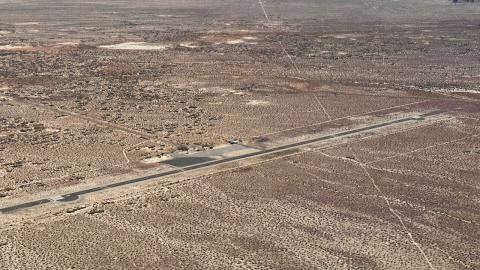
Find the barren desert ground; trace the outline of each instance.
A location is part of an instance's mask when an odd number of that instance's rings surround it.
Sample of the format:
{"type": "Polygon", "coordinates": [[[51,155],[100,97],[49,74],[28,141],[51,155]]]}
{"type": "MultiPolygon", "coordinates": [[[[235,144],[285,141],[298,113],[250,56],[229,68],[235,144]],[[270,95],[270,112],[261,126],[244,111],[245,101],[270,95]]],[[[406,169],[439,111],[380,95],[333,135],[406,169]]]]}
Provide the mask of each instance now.
{"type": "Polygon", "coordinates": [[[480,269],[480,3],[464,1],[455,4],[447,0],[336,0],[113,0],[91,1],[55,0],[0,0],[0,269],[480,269]]]}

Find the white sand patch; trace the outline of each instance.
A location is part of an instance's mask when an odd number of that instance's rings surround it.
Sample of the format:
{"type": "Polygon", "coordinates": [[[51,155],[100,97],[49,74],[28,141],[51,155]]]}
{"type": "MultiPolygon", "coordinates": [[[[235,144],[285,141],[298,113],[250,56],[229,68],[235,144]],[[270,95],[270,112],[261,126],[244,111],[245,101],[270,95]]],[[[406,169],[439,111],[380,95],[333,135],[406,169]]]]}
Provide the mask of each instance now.
{"type": "Polygon", "coordinates": [[[349,55],[348,54],[347,52],[339,51],[341,52],[336,53],[341,56],[345,55],[349,55]]]}
{"type": "Polygon", "coordinates": [[[222,92],[226,92],[230,90],[231,90],[231,89],[219,87],[202,87],[198,89],[200,90],[198,91],[202,92],[211,93],[222,92]]]}
{"type": "Polygon", "coordinates": [[[172,157],[167,155],[163,156],[157,156],[143,159],[143,161],[141,162],[148,164],[157,163],[163,161],[172,159],[172,157]]]}
{"type": "Polygon", "coordinates": [[[5,45],[1,46],[0,44],[0,50],[12,50],[29,49],[33,47],[30,46],[23,46],[9,45],[5,45]]]}
{"type": "Polygon", "coordinates": [[[169,48],[169,46],[160,44],[153,44],[142,42],[127,42],[123,43],[110,45],[105,45],[97,46],[100,48],[118,50],[155,50],[160,51],[165,50],[169,48]]]}
{"type": "Polygon", "coordinates": [[[467,93],[480,94],[480,91],[478,90],[474,90],[458,88],[454,88],[452,89],[442,89],[434,90],[433,92],[450,93],[467,93]]]}
{"type": "Polygon", "coordinates": [[[221,93],[221,96],[227,96],[232,94],[235,95],[244,95],[248,94],[243,91],[236,90],[227,88],[217,87],[210,87],[208,88],[199,88],[200,93],[201,92],[214,93],[221,93]]]}
{"type": "Polygon", "coordinates": [[[156,17],[167,18],[182,18],[189,17],[189,15],[179,15],[163,14],[159,14],[155,16],[158,16],[156,17]]]}
{"type": "Polygon", "coordinates": [[[360,37],[363,35],[355,34],[342,34],[340,35],[336,35],[332,36],[338,39],[354,38],[360,37]]]}
{"type": "Polygon", "coordinates": [[[2,177],[6,176],[7,173],[5,169],[0,169],[0,178],[4,178],[2,177]]]}
{"type": "Polygon", "coordinates": [[[75,46],[79,44],[78,42],[59,42],[61,43],[57,43],[57,45],[66,46],[75,46]]]}
{"type": "Polygon", "coordinates": [[[251,36],[246,36],[239,39],[234,39],[228,40],[224,43],[231,45],[241,44],[245,43],[250,44],[256,44],[256,42],[246,42],[249,41],[255,40],[258,38],[251,36]]]}
{"type": "Polygon", "coordinates": [[[339,39],[344,39],[351,38],[349,39],[361,37],[365,35],[353,33],[343,33],[341,34],[333,34],[323,35],[319,37],[331,37],[339,39]]]}
{"type": "Polygon", "coordinates": [[[0,31],[0,35],[7,35],[12,33],[10,31],[2,30],[0,31]]]}
{"type": "Polygon", "coordinates": [[[227,40],[226,43],[227,44],[233,45],[245,43],[246,42],[242,39],[237,39],[233,40],[227,40]]]}
{"type": "Polygon", "coordinates": [[[194,49],[194,48],[198,48],[199,46],[198,47],[197,43],[191,42],[186,42],[184,43],[180,43],[181,48],[182,47],[194,49]]]}
{"type": "Polygon", "coordinates": [[[12,25],[19,26],[26,26],[39,25],[39,22],[24,22],[22,23],[15,23],[12,25]]]}
{"type": "Polygon", "coordinates": [[[269,101],[259,100],[251,100],[246,103],[247,105],[258,106],[265,106],[270,104],[270,102],[269,101]]]}

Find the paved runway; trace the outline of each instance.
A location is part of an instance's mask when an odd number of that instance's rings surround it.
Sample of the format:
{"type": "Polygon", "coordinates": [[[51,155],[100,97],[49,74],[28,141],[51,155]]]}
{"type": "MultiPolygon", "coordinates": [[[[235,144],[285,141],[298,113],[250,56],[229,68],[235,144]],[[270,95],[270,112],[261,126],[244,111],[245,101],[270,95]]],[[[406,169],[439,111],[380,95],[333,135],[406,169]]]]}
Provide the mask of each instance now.
{"type": "MultiPolygon", "coordinates": [[[[58,202],[68,202],[77,200],[81,196],[110,189],[122,187],[154,179],[173,175],[185,172],[217,165],[235,161],[288,150],[327,140],[343,137],[385,127],[392,126],[412,121],[421,121],[428,117],[443,113],[443,111],[432,111],[432,112],[421,114],[416,117],[410,117],[398,119],[390,121],[353,129],[319,137],[298,142],[284,145],[264,150],[249,153],[237,156],[220,159],[199,158],[192,160],[194,162],[186,162],[183,160],[180,162],[174,162],[176,158],[163,162],[172,165],[179,165],[177,168],[169,171],[142,177],[127,180],[74,192],[57,196],[58,199],[46,198],[10,206],[0,209],[0,213],[7,214],[49,203],[58,202]]],[[[214,155],[218,152],[214,150],[212,153],[214,155]]],[[[186,159],[183,156],[176,159],[186,159]]]]}

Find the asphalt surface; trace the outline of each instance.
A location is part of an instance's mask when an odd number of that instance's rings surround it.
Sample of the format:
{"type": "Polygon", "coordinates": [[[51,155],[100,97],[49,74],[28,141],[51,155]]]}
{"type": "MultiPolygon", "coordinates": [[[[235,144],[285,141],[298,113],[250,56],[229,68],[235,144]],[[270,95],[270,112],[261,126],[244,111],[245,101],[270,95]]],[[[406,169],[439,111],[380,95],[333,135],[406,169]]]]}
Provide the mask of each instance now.
{"type": "Polygon", "coordinates": [[[4,214],[8,214],[46,204],[56,202],[69,202],[77,200],[81,196],[94,193],[135,184],[149,180],[155,179],[195,170],[248,158],[260,156],[276,152],[280,152],[319,142],[327,140],[364,132],[384,127],[391,126],[411,121],[422,121],[427,117],[443,113],[445,111],[434,111],[427,113],[418,115],[417,117],[411,117],[399,119],[341,132],[316,138],[276,147],[242,155],[211,161],[203,159],[197,159],[198,163],[173,162],[175,159],[163,163],[169,164],[177,164],[181,167],[169,171],[119,182],[65,194],[59,196],[60,199],[45,198],[20,204],[14,205],[0,209],[0,213],[4,214]]]}

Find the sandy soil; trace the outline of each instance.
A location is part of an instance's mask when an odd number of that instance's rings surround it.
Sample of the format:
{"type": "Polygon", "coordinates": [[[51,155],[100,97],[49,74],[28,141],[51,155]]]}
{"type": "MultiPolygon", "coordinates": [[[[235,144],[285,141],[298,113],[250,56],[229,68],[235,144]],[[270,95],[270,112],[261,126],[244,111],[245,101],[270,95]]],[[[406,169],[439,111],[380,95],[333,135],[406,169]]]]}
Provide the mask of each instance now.
{"type": "Polygon", "coordinates": [[[475,269],[479,267],[478,240],[479,167],[480,69],[479,3],[452,4],[448,1],[373,1],[367,0],[303,1],[97,1],[85,3],[76,1],[0,1],[0,206],[43,192],[89,184],[94,178],[150,172],[172,152],[205,149],[239,140],[257,148],[267,147],[368,121],[385,121],[396,115],[442,110],[442,120],[416,129],[310,152],[210,176],[197,176],[183,184],[135,191],[127,196],[80,205],[76,211],[47,212],[37,219],[26,219],[10,227],[0,227],[0,268],[114,268],[373,269],[475,269]]]}

